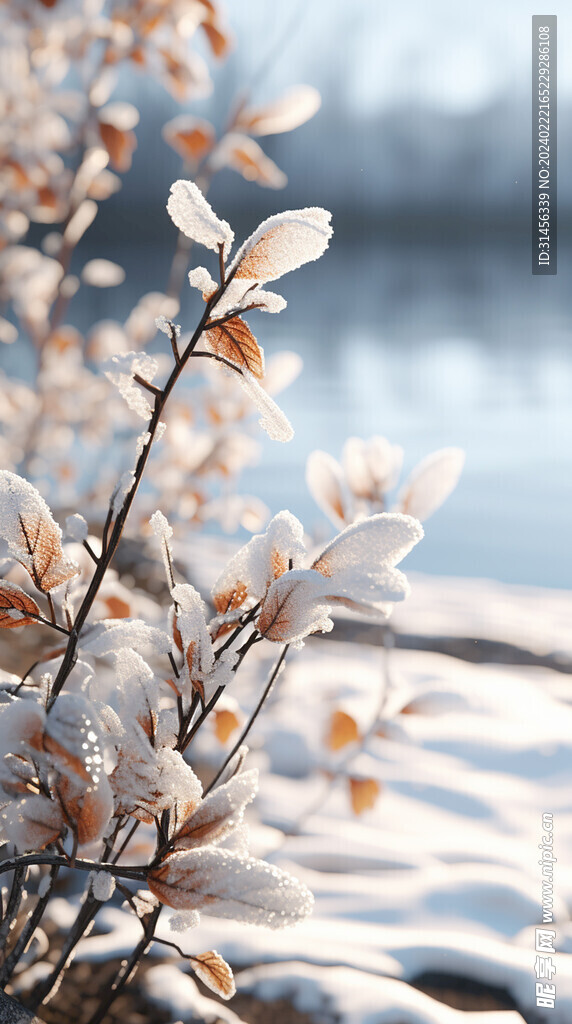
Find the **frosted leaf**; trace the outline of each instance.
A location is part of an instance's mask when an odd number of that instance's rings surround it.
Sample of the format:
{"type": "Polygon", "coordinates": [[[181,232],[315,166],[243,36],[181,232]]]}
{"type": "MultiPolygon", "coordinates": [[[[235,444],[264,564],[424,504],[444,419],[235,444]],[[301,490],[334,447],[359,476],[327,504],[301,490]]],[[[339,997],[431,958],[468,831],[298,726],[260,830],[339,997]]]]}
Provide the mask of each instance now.
{"type": "Polygon", "coordinates": [[[62,533],[52,516],[49,507],[39,493],[28,481],[8,471],[0,471],[0,537],[6,541],[10,554],[26,568],[39,590],[46,592],[68,581],[79,573],[78,565],[64,555],[61,543],[62,533]]]}
{"type": "MultiPolygon", "coordinates": [[[[211,671],[214,665],[214,655],[211,637],[206,624],[206,608],[199,593],[189,584],[177,584],[172,588],[171,593],[176,606],[175,611],[176,624],[185,660],[185,673],[187,682],[204,697],[204,679],[211,671]]],[[[183,680],[177,680],[175,685],[179,685],[183,680]]]]}
{"type": "Polygon", "coordinates": [[[76,542],[81,543],[88,538],[88,526],[84,517],[77,513],[67,517],[65,521],[66,535],[76,542]]]}
{"type": "Polygon", "coordinates": [[[223,255],[227,255],[234,239],[234,233],[227,222],[216,217],[211,207],[196,184],[192,181],[178,180],[171,187],[167,207],[168,212],[176,227],[188,237],[210,249],[218,252],[220,244],[224,246],[223,255]]]}
{"type": "Polygon", "coordinates": [[[283,412],[270,396],[258,382],[252,373],[245,369],[238,374],[239,382],[261,414],[259,424],[273,441],[288,442],[294,437],[294,431],[290,422],[283,412]]]}
{"type": "Polygon", "coordinates": [[[148,884],[151,891],[164,903],[177,909],[189,909],[204,910],[210,915],[223,918],[230,918],[275,929],[293,925],[307,916],[311,911],[314,899],[308,889],[287,873],[260,860],[240,856],[226,850],[211,846],[173,854],[162,864],[149,873],[148,884]]]}
{"type": "Polygon", "coordinates": [[[61,836],[65,829],[65,823],[60,806],[55,802],[41,795],[29,795],[13,803],[1,812],[0,817],[3,832],[19,853],[34,852],[40,851],[61,836]]]}
{"type": "Polygon", "coordinates": [[[119,481],[114,490],[111,502],[112,511],[114,516],[118,515],[123,507],[125,500],[135,484],[135,474],[133,470],[126,470],[121,476],[119,481]]]}
{"type": "Polygon", "coordinates": [[[202,674],[202,682],[207,702],[210,698],[219,687],[226,687],[232,682],[235,672],[235,667],[238,661],[238,656],[236,652],[228,650],[222,652],[210,672],[202,674]]]}
{"type": "Polygon", "coordinates": [[[285,510],[273,517],[264,534],[255,536],[234,555],[217,581],[212,592],[214,605],[218,613],[225,616],[233,612],[236,619],[246,607],[251,607],[264,596],[270,583],[290,568],[299,568],[303,563],[306,553],[303,537],[303,526],[295,516],[285,510]]]}
{"type": "Polygon", "coordinates": [[[322,574],[325,580],[323,595],[327,601],[343,603],[351,608],[358,608],[365,611],[387,613],[386,603],[402,600],[409,594],[409,586],[405,576],[394,567],[413,547],[423,537],[423,529],[418,521],[412,517],[394,513],[381,513],[349,526],[330,543],[313,563],[312,568],[322,574]]]}
{"type": "Polygon", "coordinates": [[[144,353],[129,352],[121,355],[114,355],[108,363],[108,368],[104,371],[109,380],[117,386],[128,407],[144,419],[151,419],[152,409],[146,396],[133,378],[137,374],[151,384],[158,370],[158,366],[156,360],[144,353]]]}
{"type": "MultiPolygon", "coordinates": [[[[253,305],[263,312],[278,313],[287,306],[286,300],[280,295],[266,290],[250,281],[234,278],[227,283],[224,293],[211,310],[211,318],[214,319],[222,317],[233,311],[239,312],[253,305]]],[[[205,292],[202,297],[207,297],[205,292]]],[[[216,285],[212,290],[216,290],[216,285]]]]}
{"type": "Polygon", "coordinates": [[[240,248],[229,269],[229,274],[234,271],[235,279],[244,279],[261,283],[272,281],[310,261],[318,259],[327,248],[332,232],[330,224],[331,214],[321,208],[306,208],[301,210],[287,211],[269,218],[262,223],[240,248]]]}
{"type": "Polygon", "coordinates": [[[256,625],[260,633],[268,639],[280,643],[291,643],[297,645],[307,636],[318,631],[329,632],[333,627],[333,623],[329,616],[331,609],[324,596],[324,582],[319,573],[311,570],[290,570],[272,583],[264,600],[256,625]]]}
{"type": "Polygon", "coordinates": [[[165,810],[175,807],[184,816],[192,811],[200,799],[202,792],[201,784],[191,767],[186,763],[180,753],[168,747],[154,748],[152,741],[153,737],[149,737],[136,720],[127,723],[126,735],[120,742],[117,764],[110,778],[116,802],[116,814],[126,813],[149,824],[165,810]]]}
{"type": "Polygon", "coordinates": [[[112,125],[117,129],[121,131],[129,131],[136,127],[139,122],[140,117],[139,112],[133,104],[122,101],[116,101],[107,104],[98,111],[98,117],[101,122],[112,125]]]}
{"type": "Polygon", "coordinates": [[[156,328],[169,337],[170,337],[173,330],[176,338],[180,337],[181,331],[181,326],[168,319],[165,315],[160,315],[155,320],[156,328]]]}
{"type": "Polygon", "coordinates": [[[190,286],[197,289],[202,293],[205,300],[217,290],[217,284],[212,278],[208,270],[202,266],[198,266],[189,272],[188,277],[190,286]]]}
{"type": "Polygon", "coordinates": [[[196,927],[200,924],[200,915],[198,911],[193,910],[181,911],[171,914],[169,921],[170,930],[177,933],[182,933],[196,927]]]}
{"type": "Polygon", "coordinates": [[[446,499],[457,485],[465,460],[465,453],[460,448],[446,448],[437,451],[423,459],[414,469],[398,495],[397,505],[399,510],[414,516],[424,522],[446,499]]]}
{"type": "Polygon", "coordinates": [[[178,826],[173,839],[176,849],[181,850],[192,849],[202,845],[220,842],[233,832],[241,825],[245,808],[253,799],[258,789],[258,771],[250,770],[236,775],[224,784],[220,785],[207,796],[187,820],[178,826]]]}
{"type": "Polygon", "coordinates": [[[237,120],[237,126],[253,135],[260,136],[288,132],[302,125],[315,115],[321,105],[321,98],[317,89],[308,85],[299,85],[293,87],[276,100],[258,107],[244,107],[239,114],[237,120]]]}
{"type": "Polygon", "coordinates": [[[159,901],[147,890],[142,889],[136,891],[132,898],[138,918],[143,918],[150,913],[159,905],[159,901]]]}
{"type": "Polygon", "coordinates": [[[342,451],[342,464],[348,485],[355,496],[370,502],[383,501],[385,494],[396,485],[401,469],[403,458],[403,449],[397,445],[392,445],[385,437],[375,436],[366,441],[353,436],[347,440],[342,451]]]}
{"type": "Polygon", "coordinates": [[[80,635],[79,645],[83,650],[96,656],[101,657],[114,653],[123,648],[139,649],[150,646],[159,654],[168,654],[172,649],[172,641],[167,633],[140,620],[134,619],[108,619],[94,625],[80,635]]]}
{"type": "Polygon", "coordinates": [[[0,580],[0,628],[11,628],[34,623],[35,619],[28,616],[40,616],[40,610],[35,601],[20,587],[16,584],[5,580],[0,580]]]}
{"type": "Polygon", "coordinates": [[[194,970],[197,976],[205,985],[224,999],[230,999],[237,992],[232,971],[222,956],[213,950],[190,958],[194,970]]]}
{"type": "Polygon", "coordinates": [[[125,279],[125,272],[123,268],[115,262],[105,259],[91,259],[84,266],[81,273],[81,278],[84,283],[94,287],[102,288],[115,287],[123,283],[125,279]]]}
{"type": "Polygon", "coordinates": [[[114,876],[108,872],[104,871],[95,871],[90,874],[89,878],[91,883],[91,893],[93,898],[101,902],[106,902],[113,896],[116,886],[116,881],[114,876]]]}
{"type": "Polygon", "coordinates": [[[346,525],[348,518],[348,497],[344,479],[339,463],[329,454],[320,450],[315,450],[309,455],[306,466],[306,481],[309,491],[319,507],[338,528],[342,528],[346,525]]]}
{"type": "Polygon", "coordinates": [[[264,354],[247,323],[238,315],[223,324],[205,329],[204,338],[207,350],[232,362],[243,371],[248,370],[257,378],[264,378],[264,354]]]}
{"type": "Polygon", "coordinates": [[[212,125],[206,120],[186,114],[177,116],[163,126],[162,133],[164,139],[185,161],[196,165],[208,154],[216,142],[216,134],[212,125]]]}
{"type": "Polygon", "coordinates": [[[173,530],[166,518],[160,510],[156,510],[150,518],[150,524],[155,535],[160,540],[161,551],[167,579],[170,587],[173,585],[173,556],[171,544],[171,539],[173,535],[173,530]]]}
{"type": "Polygon", "coordinates": [[[135,650],[129,649],[123,649],[115,653],[115,669],[119,690],[119,707],[124,720],[130,717],[136,719],[148,737],[153,738],[156,732],[158,713],[158,683],[151,668],[135,650]]]}

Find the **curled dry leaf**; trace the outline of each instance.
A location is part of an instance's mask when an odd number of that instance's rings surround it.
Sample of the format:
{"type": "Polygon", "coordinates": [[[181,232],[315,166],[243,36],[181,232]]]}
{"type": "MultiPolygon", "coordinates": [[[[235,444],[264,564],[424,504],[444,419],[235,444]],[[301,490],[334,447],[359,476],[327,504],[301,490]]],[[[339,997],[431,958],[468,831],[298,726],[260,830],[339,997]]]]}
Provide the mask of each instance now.
{"type": "Polygon", "coordinates": [[[300,126],[313,117],[320,107],[321,103],[321,98],[317,89],[308,85],[300,85],[292,88],[277,100],[261,106],[243,108],[237,119],[236,126],[252,135],[260,136],[288,132],[300,126]]]}
{"type": "Polygon", "coordinates": [[[26,568],[39,590],[46,592],[68,581],[79,573],[79,566],[64,555],[61,543],[62,531],[54,520],[46,503],[39,493],[28,481],[9,471],[0,471],[0,535],[7,542],[10,555],[16,559],[26,568]]]}
{"type": "Polygon", "coordinates": [[[247,323],[242,318],[236,316],[224,324],[205,330],[205,338],[208,349],[215,354],[223,357],[240,367],[248,370],[260,380],[264,375],[264,362],[263,353],[247,323]]]}
{"type": "Polygon", "coordinates": [[[374,807],[381,790],[380,784],[374,779],[368,779],[350,778],[349,781],[351,805],[355,814],[359,815],[365,811],[374,807]]]}
{"type": "Polygon", "coordinates": [[[326,742],[328,746],[332,751],[336,751],[353,742],[359,741],[360,737],[358,726],[354,718],[350,715],[340,709],[333,711],[330,721],[326,742]]]}
{"type": "Polygon", "coordinates": [[[256,182],[259,186],[277,189],[285,187],[287,183],[287,177],[275,163],[264,152],[257,142],[246,135],[238,133],[230,133],[223,138],[213,154],[211,162],[215,169],[229,167],[241,174],[246,180],[256,182]]]}
{"type": "Polygon", "coordinates": [[[213,126],[207,120],[184,114],[176,117],[164,125],[162,133],[164,139],[187,163],[197,164],[210,152],[216,141],[216,135],[213,126]]]}
{"type": "Polygon", "coordinates": [[[36,602],[17,585],[3,579],[0,583],[0,628],[12,628],[32,623],[36,620],[28,616],[40,615],[40,610],[36,602]]]}
{"type": "Polygon", "coordinates": [[[191,964],[198,978],[210,989],[226,1000],[231,998],[237,992],[232,971],[222,956],[213,950],[190,958],[191,964]]]}

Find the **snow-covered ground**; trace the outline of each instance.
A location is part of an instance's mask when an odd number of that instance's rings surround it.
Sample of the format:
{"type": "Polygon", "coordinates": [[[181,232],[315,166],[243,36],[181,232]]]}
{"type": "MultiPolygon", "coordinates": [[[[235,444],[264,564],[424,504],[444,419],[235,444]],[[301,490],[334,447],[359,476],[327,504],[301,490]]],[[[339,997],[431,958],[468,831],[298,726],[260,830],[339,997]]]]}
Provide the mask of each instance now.
{"type": "MultiPolygon", "coordinates": [[[[251,851],[289,869],[312,889],[316,902],[312,916],[296,928],[277,932],[203,916],[200,926],[177,939],[191,953],[216,948],[238,971],[237,988],[269,1001],[285,997],[321,1022],[336,1018],[343,1024],[510,1024],[538,1021],[565,1024],[572,1020],[572,931],[569,910],[572,899],[572,804],[570,782],[572,759],[572,679],[552,668],[471,663],[437,652],[393,649],[314,638],[292,656],[251,736],[250,763],[261,768],[261,789],[251,820],[251,851]],[[535,926],[541,925],[541,873],[542,813],[553,814],[554,856],[554,929],[556,933],[555,975],[541,982],[557,987],[554,1009],[536,1007],[535,926]],[[519,1009],[470,1012],[452,1009],[407,984],[426,972],[472,980],[508,992],[519,1009]],[[333,711],[345,712],[365,738],[332,751],[326,741],[333,711]],[[356,816],[351,807],[351,787],[362,783],[380,790],[372,806],[356,816]],[[373,727],[385,689],[381,717],[373,727]]],[[[395,615],[396,629],[410,633],[502,640],[533,652],[570,657],[571,593],[512,587],[481,581],[418,578],[412,596],[395,615]]],[[[155,998],[171,1006],[174,1020],[220,1019],[237,1024],[231,1009],[198,996],[194,982],[169,963],[150,969],[145,982],[155,998]]],[[[139,936],[137,921],[109,906],[101,915],[111,934],[84,939],[79,956],[97,959],[127,952],[139,936]]],[[[236,695],[243,712],[254,705],[263,674],[279,648],[263,645],[258,664],[236,695]]],[[[211,746],[203,740],[196,753],[215,764],[211,746]]]]}

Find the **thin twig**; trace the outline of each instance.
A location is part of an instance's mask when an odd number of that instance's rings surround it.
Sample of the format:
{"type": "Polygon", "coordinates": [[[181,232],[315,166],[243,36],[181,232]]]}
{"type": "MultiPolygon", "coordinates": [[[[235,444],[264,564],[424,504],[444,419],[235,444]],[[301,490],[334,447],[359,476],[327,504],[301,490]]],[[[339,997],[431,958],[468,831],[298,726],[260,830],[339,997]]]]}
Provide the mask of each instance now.
{"type": "Polygon", "coordinates": [[[229,764],[245,741],[252,727],[270,694],[286,657],[289,646],[287,643],[284,647],[266,686],[247,724],[217,773],[204,792],[204,797],[214,788],[229,764]]]}

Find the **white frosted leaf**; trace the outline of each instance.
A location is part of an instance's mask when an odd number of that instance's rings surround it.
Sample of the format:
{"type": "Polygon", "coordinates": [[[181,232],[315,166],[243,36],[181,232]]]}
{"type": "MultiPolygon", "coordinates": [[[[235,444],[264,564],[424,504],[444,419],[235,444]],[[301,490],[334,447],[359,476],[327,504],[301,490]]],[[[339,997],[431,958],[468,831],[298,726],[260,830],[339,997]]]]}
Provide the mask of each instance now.
{"type": "Polygon", "coordinates": [[[318,259],[328,246],[332,231],[330,224],[331,214],[322,208],[306,208],[301,210],[287,211],[269,218],[262,223],[240,248],[229,269],[229,273],[234,272],[235,278],[262,283],[272,281],[310,261],[318,259]]]}
{"type": "Polygon", "coordinates": [[[224,784],[220,785],[209,794],[186,821],[178,825],[175,835],[175,848],[179,850],[195,848],[202,845],[220,842],[237,829],[242,822],[246,805],[252,801],[258,789],[258,771],[250,770],[236,775],[224,784]]]}
{"type": "Polygon", "coordinates": [[[312,568],[324,576],[324,598],[332,602],[340,602],[350,607],[386,613],[386,603],[404,599],[410,590],[405,576],[394,567],[423,536],[423,529],[417,520],[409,516],[393,513],[381,513],[349,526],[330,543],[313,563],[312,568]]]}
{"type": "Polygon", "coordinates": [[[306,466],[306,481],[309,491],[321,510],[325,513],[335,526],[343,528],[348,520],[348,497],[343,474],[340,465],[330,454],[320,450],[315,450],[309,455],[306,466]]]}
{"type": "Polygon", "coordinates": [[[98,204],[94,201],[90,199],[84,199],[70,219],[66,227],[62,238],[68,247],[75,247],[85,232],[93,222],[98,212],[98,204]]]}
{"type": "Polygon", "coordinates": [[[333,623],[329,616],[331,609],[324,595],[324,582],[321,574],[311,570],[294,570],[286,573],[272,583],[263,602],[256,625],[258,630],[265,638],[274,642],[300,645],[304,638],[315,632],[329,632],[333,627],[333,623]]]}
{"type": "Polygon", "coordinates": [[[290,422],[283,412],[257,380],[255,376],[244,368],[238,375],[239,380],[241,385],[253,402],[260,414],[259,424],[266,432],[271,439],[285,443],[291,440],[295,434],[290,422]]]}
{"type": "Polygon", "coordinates": [[[262,861],[237,855],[223,849],[210,846],[173,854],[163,864],[149,872],[148,886],[160,901],[177,909],[205,910],[209,915],[225,918],[231,918],[276,929],[295,924],[310,914],[313,904],[313,897],[307,888],[287,873],[262,861]]]}
{"type": "Polygon", "coordinates": [[[143,352],[127,352],[129,353],[115,355],[108,361],[105,373],[109,380],[117,386],[128,407],[138,414],[142,419],[149,420],[152,414],[152,408],[144,392],[134,379],[135,374],[151,384],[158,370],[157,361],[143,352]]]}
{"type": "Polygon", "coordinates": [[[38,589],[47,592],[79,574],[79,567],[75,562],[65,556],[61,545],[62,531],[54,520],[47,504],[33,485],[21,477],[8,471],[0,471],[0,537],[6,541],[10,555],[26,568],[38,589]]]}
{"type": "Polygon", "coordinates": [[[107,902],[113,895],[116,885],[116,881],[114,876],[108,872],[102,871],[94,871],[91,876],[91,892],[94,899],[103,902],[107,902]]]}
{"type": "Polygon", "coordinates": [[[115,287],[123,283],[125,279],[125,271],[121,266],[114,262],[106,259],[92,259],[85,264],[81,273],[81,278],[84,283],[92,286],[102,288],[115,287]]]}
{"type": "Polygon", "coordinates": [[[266,360],[265,388],[270,395],[274,395],[280,393],[297,379],[303,369],[303,361],[298,353],[286,350],[274,354],[266,360]]]}
{"type": "Polygon", "coordinates": [[[224,255],[227,255],[234,239],[234,233],[227,222],[216,217],[211,207],[196,184],[192,181],[178,180],[171,187],[167,208],[169,214],[175,225],[183,234],[217,253],[221,244],[224,246],[224,255]]]}
{"type": "Polygon", "coordinates": [[[13,843],[18,853],[35,852],[43,849],[65,832],[65,823],[61,808],[56,802],[42,795],[30,795],[18,800],[2,810],[0,818],[5,839],[13,843]]]}
{"type": "Polygon", "coordinates": [[[114,101],[101,108],[98,112],[98,118],[100,122],[111,125],[118,130],[123,132],[131,130],[136,127],[139,122],[140,117],[138,109],[132,104],[124,101],[114,101]]]}
{"type": "Polygon", "coordinates": [[[192,910],[187,911],[181,911],[171,914],[169,921],[169,927],[172,932],[182,933],[198,926],[200,922],[200,915],[198,911],[192,910]]]}
{"type": "Polygon", "coordinates": [[[295,516],[285,510],[273,517],[264,534],[256,535],[234,555],[217,581],[212,591],[215,608],[220,615],[226,616],[233,612],[237,618],[245,607],[250,607],[263,597],[271,582],[290,568],[299,568],[303,563],[306,553],[303,537],[303,526],[295,516]]]}
{"type": "Polygon", "coordinates": [[[288,180],[285,174],[267,155],[256,141],[243,133],[235,132],[229,132],[222,139],[212,154],[209,162],[216,172],[225,166],[231,168],[242,175],[246,180],[256,182],[259,186],[280,189],[286,186],[288,180]]]}
{"type": "Polygon", "coordinates": [[[256,107],[246,107],[241,111],[237,120],[237,126],[253,135],[260,136],[288,132],[302,125],[315,115],[321,105],[320,93],[314,87],[307,85],[299,85],[293,87],[276,100],[264,105],[256,107]]]}
{"type": "Polygon", "coordinates": [[[159,509],[151,517],[150,524],[156,537],[160,540],[161,551],[168,583],[170,587],[173,581],[172,576],[173,555],[172,551],[171,542],[173,531],[166,518],[159,509]]]}
{"type": "Polygon", "coordinates": [[[153,648],[155,653],[168,654],[172,649],[172,641],[167,633],[140,620],[134,619],[106,619],[80,634],[79,646],[86,652],[98,657],[103,657],[124,648],[140,649],[149,646],[153,648]]]}
{"type": "Polygon", "coordinates": [[[385,437],[375,436],[366,441],[356,437],[349,438],[345,443],[342,454],[342,464],[348,485],[355,496],[368,501],[383,501],[385,494],[396,485],[401,469],[403,457],[403,450],[400,446],[392,445],[385,437]]]}
{"type": "Polygon", "coordinates": [[[437,451],[423,459],[414,469],[398,495],[397,505],[399,510],[414,516],[422,521],[428,518],[446,499],[457,485],[465,460],[464,450],[457,448],[446,448],[437,451]]]}
{"type": "MultiPolygon", "coordinates": [[[[171,593],[175,606],[176,625],[179,632],[185,660],[185,671],[186,681],[204,694],[203,682],[214,667],[214,653],[212,645],[212,639],[206,624],[206,608],[199,593],[189,584],[177,584],[172,588],[171,593]]],[[[175,684],[180,686],[181,680],[176,680],[175,684]]]]}
{"type": "Polygon", "coordinates": [[[84,540],[87,540],[88,534],[88,526],[84,517],[77,513],[67,517],[65,521],[66,533],[68,537],[79,543],[83,543],[84,540]]]}
{"type": "Polygon", "coordinates": [[[0,580],[0,628],[14,628],[26,624],[30,624],[35,621],[34,616],[40,616],[40,609],[34,600],[20,587],[16,584],[7,580],[0,580]]]}

